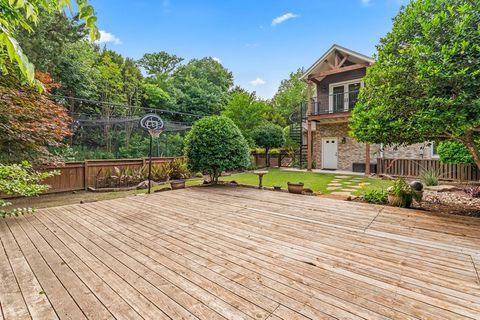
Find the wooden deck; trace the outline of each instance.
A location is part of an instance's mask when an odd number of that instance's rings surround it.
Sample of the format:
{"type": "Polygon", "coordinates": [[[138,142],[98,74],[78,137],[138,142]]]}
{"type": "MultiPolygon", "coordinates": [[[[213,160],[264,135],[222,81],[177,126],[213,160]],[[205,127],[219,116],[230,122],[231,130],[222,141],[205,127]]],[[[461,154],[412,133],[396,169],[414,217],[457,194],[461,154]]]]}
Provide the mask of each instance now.
{"type": "Polygon", "coordinates": [[[431,215],[421,212],[266,191],[238,188],[192,188],[171,192],[41,210],[29,217],[0,220],[0,319],[188,319],[418,319],[480,319],[480,219],[452,216],[431,215]]]}

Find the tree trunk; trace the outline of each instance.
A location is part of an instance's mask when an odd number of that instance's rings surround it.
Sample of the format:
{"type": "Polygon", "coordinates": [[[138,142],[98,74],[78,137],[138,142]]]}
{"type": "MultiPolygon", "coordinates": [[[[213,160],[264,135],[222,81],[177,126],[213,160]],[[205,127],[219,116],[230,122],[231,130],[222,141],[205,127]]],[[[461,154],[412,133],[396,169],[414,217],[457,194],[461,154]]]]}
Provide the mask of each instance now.
{"type": "Polygon", "coordinates": [[[471,131],[467,131],[467,132],[461,140],[465,145],[471,154],[478,169],[480,169],[480,151],[477,146],[475,142],[475,133],[471,131]]]}
{"type": "Polygon", "coordinates": [[[269,149],[267,148],[265,149],[266,155],[266,167],[269,168],[270,166],[270,158],[269,149]]]}

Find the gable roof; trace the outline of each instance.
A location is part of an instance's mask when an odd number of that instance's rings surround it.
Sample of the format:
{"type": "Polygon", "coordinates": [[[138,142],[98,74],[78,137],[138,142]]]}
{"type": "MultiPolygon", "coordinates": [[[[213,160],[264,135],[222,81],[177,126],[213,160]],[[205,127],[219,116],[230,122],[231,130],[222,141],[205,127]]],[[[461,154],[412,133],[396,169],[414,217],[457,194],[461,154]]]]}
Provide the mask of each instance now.
{"type": "Polygon", "coordinates": [[[341,46],[336,44],[335,44],[327,50],[312,66],[308,68],[304,74],[300,78],[300,80],[307,80],[310,75],[329,68],[328,64],[325,63],[325,61],[334,56],[335,51],[339,52],[345,56],[349,56],[348,60],[357,63],[366,63],[373,64],[374,60],[373,58],[354,51],[341,46]]]}

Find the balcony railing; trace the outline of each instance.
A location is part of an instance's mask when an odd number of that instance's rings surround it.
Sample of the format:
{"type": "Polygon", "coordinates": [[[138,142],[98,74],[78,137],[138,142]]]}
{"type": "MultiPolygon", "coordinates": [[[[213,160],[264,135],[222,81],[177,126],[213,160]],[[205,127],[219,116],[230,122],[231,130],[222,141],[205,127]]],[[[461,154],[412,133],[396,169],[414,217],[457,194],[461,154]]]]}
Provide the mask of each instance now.
{"type": "Polygon", "coordinates": [[[312,99],[312,110],[311,115],[318,115],[340,113],[351,112],[353,109],[357,101],[359,91],[352,91],[346,92],[333,94],[325,96],[323,99],[317,100],[316,98],[312,99]]]}

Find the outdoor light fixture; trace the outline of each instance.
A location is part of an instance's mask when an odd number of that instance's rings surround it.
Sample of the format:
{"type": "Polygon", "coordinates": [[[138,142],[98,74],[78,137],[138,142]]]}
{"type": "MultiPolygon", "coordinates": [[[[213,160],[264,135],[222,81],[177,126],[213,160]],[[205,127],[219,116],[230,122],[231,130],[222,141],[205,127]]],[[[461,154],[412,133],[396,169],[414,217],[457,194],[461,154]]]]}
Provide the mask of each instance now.
{"type": "Polygon", "coordinates": [[[346,144],[346,137],[343,137],[341,141],[342,144],[346,144]]]}

